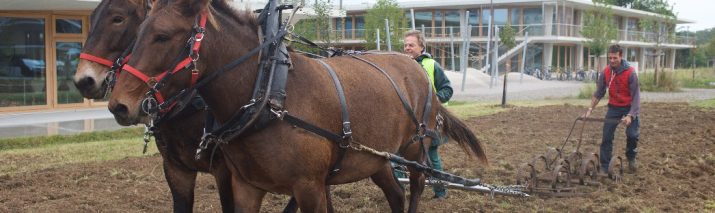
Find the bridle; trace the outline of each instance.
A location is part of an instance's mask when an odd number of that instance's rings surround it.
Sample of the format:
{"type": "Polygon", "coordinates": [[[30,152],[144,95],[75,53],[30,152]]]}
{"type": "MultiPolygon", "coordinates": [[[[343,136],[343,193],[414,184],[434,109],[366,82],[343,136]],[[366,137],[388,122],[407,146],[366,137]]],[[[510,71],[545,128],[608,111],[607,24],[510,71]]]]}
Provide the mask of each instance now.
{"type": "MultiPolygon", "coordinates": [[[[85,52],[80,53],[79,58],[103,65],[109,68],[107,75],[102,83],[107,87],[103,96],[105,99],[112,90],[121,71],[123,67],[129,60],[131,56],[131,50],[132,50],[136,40],[136,38],[131,41],[130,45],[115,59],[113,60],[108,59],[85,52]]],[[[151,1],[147,0],[144,6],[145,6],[144,21],[149,13],[148,12],[152,9],[152,5],[151,1]]]]}
{"type": "Polygon", "coordinates": [[[170,99],[173,101],[167,101],[160,91],[160,90],[173,75],[182,70],[191,68],[191,86],[195,85],[198,79],[198,75],[199,71],[197,67],[197,62],[199,58],[199,50],[201,43],[205,36],[205,27],[208,15],[205,9],[197,18],[194,25],[192,33],[186,44],[186,48],[183,49],[178,59],[171,68],[155,76],[148,76],[138,69],[130,65],[125,65],[123,69],[133,76],[146,83],[150,90],[146,94],[146,98],[142,101],[141,106],[144,113],[156,118],[161,113],[165,113],[171,110],[176,104],[175,99],[170,99]],[[186,55],[185,58],[181,56],[186,55]]]}

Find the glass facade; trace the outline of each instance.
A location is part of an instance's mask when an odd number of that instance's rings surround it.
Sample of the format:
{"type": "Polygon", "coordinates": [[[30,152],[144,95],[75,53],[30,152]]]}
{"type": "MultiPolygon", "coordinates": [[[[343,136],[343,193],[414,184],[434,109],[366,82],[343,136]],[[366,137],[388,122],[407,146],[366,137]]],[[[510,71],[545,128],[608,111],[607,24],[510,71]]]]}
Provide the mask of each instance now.
{"type": "Polygon", "coordinates": [[[355,39],[364,38],[365,30],[364,31],[365,25],[365,21],[364,16],[355,16],[355,39]]]}
{"type": "Polygon", "coordinates": [[[469,19],[468,25],[469,25],[472,27],[470,28],[471,32],[471,36],[474,37],[480,36],[479,29],[480,22],[479,17],[479,9],[469,9],[469,19]]]}
{"type": "Polygon", "coordinates": [[[84,100],[80,93],[74,85],[73,81],[73,77],[76,71],[79,58],[79,54],[82,46],[80,42],[56,42],[55,50],[56,54],[56,63],[57,91],[57,101],[59,104],[82,103],[84,100]]]}
{"type": "Polygon", "coordinates": [[[346,17],[345,17],[344,21],[345,37],[348,38],[352,38],[353,36],[353,18],[352,16],[348,16],[346,17]]]}
{"type": "Polygon", "coordinates": [[[445,18],[446,16],[444,27],[445,25],[445,33],[449,35],[449,27],[453,28],[452,32],[455,37],[459,35],[460,19],[459,21],[460,14],[459,16],[459,11],[453,10],[451,11],[445,11],[445,18]]]}
{"type": "Polygon", "coordinates": [[[540,8],[524,8],[523,11],[523,21],[524,25],[530,25],[526,31],[529,32],[529,35],[534,36],[539,36],[544,35],[543,20],[543,16],[542,9],[540,8]]]}
{"type": "Polygon", "coordinates": [[[417,10],[414,14],[415,18],[415,25],[416,29],[420,30],[424,27],[425,28],[423,33],[428,34],[429,30],[432,26],[432,13],[431,11],[427,11],[417,12],[417,10]]]}
{"type": "Polygon", "coordinates": [[[46,105],[47,101],[46,70],[45,45],[45,28],[46,22],[44,18],[32,18],[0,17],[0,107],[19,106],[46,105]]]}
{"type": "Polygon", "coordinates": [[[431,30],[428,29],[428,31],[432,31],[432,37],[435,37],[444,35],[442,24],[444,19],[443,12],[441,11],[435,11],[434,14],[434,21],[435,25],[433,29],[431,30]]]}

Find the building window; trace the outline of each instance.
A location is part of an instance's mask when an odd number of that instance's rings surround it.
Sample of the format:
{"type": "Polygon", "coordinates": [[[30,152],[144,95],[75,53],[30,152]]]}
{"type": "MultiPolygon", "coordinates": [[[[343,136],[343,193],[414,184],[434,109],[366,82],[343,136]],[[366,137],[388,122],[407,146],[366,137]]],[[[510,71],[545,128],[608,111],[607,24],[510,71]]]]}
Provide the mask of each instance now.
{"type": "Polygon", "coordinates": [[[495,25],[497,25],[502,26],[507,24],[508,20],[508,10],[506,9],[494,9],[494,18],[493,20],[495,25]]]}
{"type": "Polygon", "coordinates": [[[344,28],[345,26],[345,37],[348,39],[352,39],[353,37],[353,18],[352,16],[349,16],[345,17],[344,28]]]}
{"type": "Polygon", "coordinates": [[[81,34],[82,32],[82,20],[80,19],[55,19],[55,32],[57,33],[74,34],[81,34]]]}
{"type": "Polygon", "coordinates": [[[453,11],[445,11],[445,15],[446,19],[445,24],[445,32],[449,37],[449,27],[453,27],[452,32],[455,37],[459,35],[460,23],[459,16],[460,18],[459,12],[455,10],[451,10],[453,11]]]}
{"type": "Polygon", "coordinates": [[[57,100],[58,104],[83,103],[84,99],[74,85],[73,81],[73,77],[76,71],[80,52],[82,46],[80,42],[56,42],[55,52],[56,57],[57,95],[57,100]]]}
{"type": "Polygon", "coordinates": [[[0,17],[0,51],[0,107],[19,106],[47,105],[45,42],[46,37],[45,30],[46,22],[44,18],[28,18],[0,17]]]}
{"type": "Polygon", "coordinates": [[[419,30],[423,31],[426,37],[427,36],[427,32],[429,32],[431,27],[432,27],[432,12],[430,11],[428,12],[415,12],[415,27],[419,30]]]}
{"type": "Polygon", "coordinates": [[[355,37],[356,39],[360,39],[364,38],[365,28],[365,23],[364,16],[355,16],[355,37]]]}
{"type": "Polygon", "coordinates": [[[470,9],[469,12],[468,26],[469,24],[471,27],[471,36],[476,37],[476,36],[480,36],[479,31],[479,9],[470,9]]]}
{"type": "Polygon", "coordinates": [[[443,19],[443,15],[442,11],[435,11],[434,16],[434,26],[432,30],[432,37],[444,36],[443,31],[444,28],[442,27],[443,19]]]}
{"type": "Polygon", "coordinates": [[[540,8],[527,8],[523,9],[523,21],[524,25],[528,26],[527,33],[528,31],[530,36],[542,36],[544,35],[543,28],[543,20],[542,9],[540,8]]]}

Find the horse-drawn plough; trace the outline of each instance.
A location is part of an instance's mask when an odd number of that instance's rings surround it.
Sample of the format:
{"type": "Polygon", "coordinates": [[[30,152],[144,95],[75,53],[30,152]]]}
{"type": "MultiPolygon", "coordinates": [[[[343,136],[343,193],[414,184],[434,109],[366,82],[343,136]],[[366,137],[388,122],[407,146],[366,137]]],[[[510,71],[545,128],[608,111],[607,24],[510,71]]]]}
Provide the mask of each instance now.
{"type": "Polygon", "coordinates": [[[623,157],[615,155],[611,160],[606,172],[599,172],[601,167],[598,153],[582,153],[580,150],[583,139],[583,133],[586,122],[621,122],[618,120],[611,120],[595,118],[583,118],[579,117],[574,122],[565,141],[559,148],[549,148],[545,154],[534,157],[532,160],[520,166],[516,176],[516,185],[522,185],[528,193],[559,197],[580,195],[585,193],[589,187],[584,186],[601,186],[600,179],[607,177],[619,183],[623,174],[623,157]],[[569,141],[578,121],[581,121],[580,134],[573,152],[567,152],[564,148],[569,141]]]}

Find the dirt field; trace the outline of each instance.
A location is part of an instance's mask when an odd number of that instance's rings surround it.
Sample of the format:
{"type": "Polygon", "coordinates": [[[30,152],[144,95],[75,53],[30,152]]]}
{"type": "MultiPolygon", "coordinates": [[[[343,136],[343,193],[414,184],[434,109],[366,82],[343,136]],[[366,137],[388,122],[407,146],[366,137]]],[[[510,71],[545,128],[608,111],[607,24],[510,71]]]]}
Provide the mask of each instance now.
{"type": "MultiPolygon", "coordinates": [[[[626,174],[622,183],[618,184],[607,181],[600,187],[593,187],[586,196],[563,198],[534,197],[526,199],[502,197],[492,199],[480,193],[450,190],[448,199],[444,201],[429,200],[433,193],[427,187],[420,208],[420,212],[523,212],[527,211],[564,212],[568,211],[607,212],[659,212],[666,211],[689,212],[715,211],[715,116],[715,112],[689,107],[684,104],[666,104],[648,103],[643,105],[641,123],[641,141],[639,145],[639,171],[635,174],[626,174]]],[[[38,171],[0,176],[0,212],[171,212],[171,197],[164,179],[159,156],[144,157],[89,164],[74,164],[38,171]]],[[[547,147],[555,147],[563,142],[573,121],[584,109],[580,106],[562,105],[533,108],[516,108],[505,113],[469,119],[467,123],[485,143],[490,164],[486,166],[468,159],[454,143],[447,144],[441,150],[445,166],[451,172],[470,177],[481,177],[483,181],[493,184],[513,184],[517,167],[533,157],[546,151],[547,147]]],[[[388,212],[389,208],[380,191],[367,179],[356,183],[333,187],[332,191],[335,207],[341,212],[388,212]]],[[[209,175],[200,175],[197,185],[195,211],[200,212],[220,212],[217,191],[209,175]]],[[[586,126],[584,151],[595,149],[600,140],[601,125],[592,123],[586,126]]],[[[268,195],[264,201],[263,212],[278,212],[287,201],[287,197],[282,195],[268,195]]],[[[619,126],[614,154],[624,155],[624,128],[619,126]]],[[[595,109],[595,117],[602,117],[605,112],[605,107],[595,109]]],[[[27,157],[16,161],[33,161],[32,155],[27,157]]],[[[573,146],[567,146],[566,150],[572,150],[573,146]]]]}

